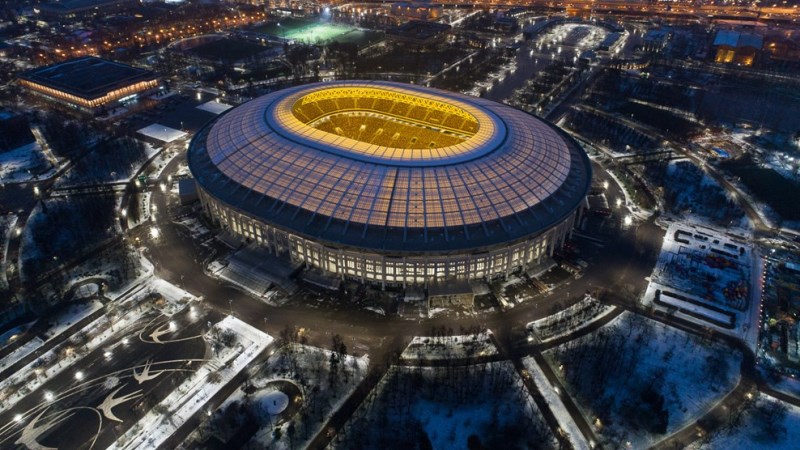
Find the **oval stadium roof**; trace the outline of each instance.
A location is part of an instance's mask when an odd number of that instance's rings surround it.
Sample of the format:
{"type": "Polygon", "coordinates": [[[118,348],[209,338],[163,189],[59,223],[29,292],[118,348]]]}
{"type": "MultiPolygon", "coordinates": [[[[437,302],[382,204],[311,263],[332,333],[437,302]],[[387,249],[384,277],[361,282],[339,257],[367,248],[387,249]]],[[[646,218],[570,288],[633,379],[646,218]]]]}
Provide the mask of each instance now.
{"type": "Polygon", "coordinates": [[[378,81],[355,81],[305,85],[268,94],[228,111],[196,135],[189,150],[189,165],[202,190],[246,214],[305,237],[340,245],[401,252],[448,251],[481,248],[541,233],[573,212],[584,198],[592,181],[588,156],[570,137],[554,126],[520,110],[483,99],[413,85],[378,81]]]}

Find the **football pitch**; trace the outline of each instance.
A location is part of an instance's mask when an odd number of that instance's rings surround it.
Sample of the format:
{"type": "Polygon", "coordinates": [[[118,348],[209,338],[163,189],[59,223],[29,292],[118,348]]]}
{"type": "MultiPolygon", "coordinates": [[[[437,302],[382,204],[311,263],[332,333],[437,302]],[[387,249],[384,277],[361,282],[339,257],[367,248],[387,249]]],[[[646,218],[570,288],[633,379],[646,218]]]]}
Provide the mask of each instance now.
{"type": "Polygon", "coordinates": [[[271,23],[256,30],[274,36],[309,44],[325,43],[334,41],[342,43],[353,43],[361,47],[381,39],[381,33],[376,31],[364,30],[349,25],[315,22],[296,19],[289,19],[276,23],[271,23]]]}
{"type": "Polygon", "coordinates": [[[286,32],[286,38],[309,43],[314,43],[320,41],[326,41],[333,40],[350,32],[354,32],[358,31],[356,28],[344,25],[332,24],[315,23],[300,27],[286,32]]]}

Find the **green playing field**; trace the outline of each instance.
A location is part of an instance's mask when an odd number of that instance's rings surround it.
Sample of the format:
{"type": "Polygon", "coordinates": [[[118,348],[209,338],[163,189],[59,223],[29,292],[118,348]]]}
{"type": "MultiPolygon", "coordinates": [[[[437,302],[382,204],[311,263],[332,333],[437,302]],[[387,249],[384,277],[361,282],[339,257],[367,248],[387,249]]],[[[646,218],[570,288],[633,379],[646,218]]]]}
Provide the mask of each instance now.
{"type": "Polygon", "coordinates": [[[310,43],[321,41],[336,40],[336,38],[349,32],[357,30],[355,28],[343,25],[316,23],[295,29],[286,33],[287,38],[310,43]]]}
{"type": "Polygon", "coordinates": [[[255,30],[257,31],[288,39],[311,44],[324,43],[335,41],[342,43],[353,43],[361,47],[365,46],[380,39],[381,33],[376,31],[364,30],[348,25],[314,22],[306,20],[289,18],[283,21],[270,23],[255,30]]]}

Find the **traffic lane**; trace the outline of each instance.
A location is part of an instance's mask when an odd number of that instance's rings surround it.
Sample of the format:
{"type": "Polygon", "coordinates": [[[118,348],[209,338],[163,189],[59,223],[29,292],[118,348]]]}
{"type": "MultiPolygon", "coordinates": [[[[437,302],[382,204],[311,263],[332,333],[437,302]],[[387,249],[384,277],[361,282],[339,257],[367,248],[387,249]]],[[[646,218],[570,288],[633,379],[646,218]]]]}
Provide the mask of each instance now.
{"type": "MultiPolygon", "coordinates": [[[[140,331],[150,331],[164,322],[166,318],[155,312],[144,316],[131,327],[120,330],[104,345],[90,352],[71,367],[56,375],[26,396],[11,409],[0,414],[0,423],[10,423],[19,414],[26,418],[18,427],[17,431],[43,408],[51,408],[52,412],[73,408],[99,406],[110,390],[108,383],[120,383],[113,387],[125,386],[116,397],[142,390],[140,398],[113,409],[114,414],[124,421],[122,425],[103,419],[104,426],[98,437],[98,444],[110,445],[116,438],[116,433],[123,432],[137,420],[139,416],[165,396],[189,373],[185,371],[183,361],[193,359],[205,359],[206,345],[202,338],[186,339],[166,344],[156,344],[140,339],[140,331]],[[133,368],[144,365],[148,361],[156,362],[153,371],[160,367],[175,370],[142,386],[133,380],[133,368]],[[162,365],[158,361],[181,361],[162,365]]],[[[87,417],[95,416],[93,420],[97,423],[97,413],[82,409],[72,411],[76,414],[53,428],[41,441],[44,445],[51,444],[59,447],[78,448],[93,439],[98,429],[86,426],[87,417]]],[[[201,335],[207,326],[205,320],[190,320],[185,315],[175,318],[176,327],[169,340],[188,338],[201,335]]],[[[211,312],[211,317],[218,317],[217,313],[211,312]]],[[[144,340],[151,340],[145,335],[144,340]]]]}

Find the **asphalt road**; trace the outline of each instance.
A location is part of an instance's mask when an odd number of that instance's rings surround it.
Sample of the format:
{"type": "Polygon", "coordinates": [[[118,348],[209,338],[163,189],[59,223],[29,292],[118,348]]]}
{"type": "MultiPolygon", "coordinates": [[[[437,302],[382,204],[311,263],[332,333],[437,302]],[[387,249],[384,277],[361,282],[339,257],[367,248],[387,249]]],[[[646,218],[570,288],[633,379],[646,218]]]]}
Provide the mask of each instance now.
{"type": "Polygon", "coordinates": [[[53,412],[50,407],[69,412],[65,418],[37,440],[41,445],[62,448],[81,448],[96,439],[95,448],[105,448],[120,436],[153,406],[162,400],[192,371],[199,367],[199,362],[188,361],[206,359],[211,355],[204,340],[199,336],[207,331],[207,321],[219,321],[219,315],[211,310],[196,317],[187,310],[169,319],[156,312],[145,313],[139,320],[125,328],[117,328],[113,336],[102,346],[88,353],[70,367],[63,370],[29,393],[11,408],[0,414],[0,424],[5,425],[0,431],[0,448],[8,448],[19,436],[20,427],[15,425],[15,418],[19,415],[26,419],[24,424],[44,410],[46,417],[53,412]],[[131,394],[133,398],[112,408],[112,413],[122,421],[118,423],[107,417],[99,418],[99,414],[85,407],[98,407],[117,388],[121,388],[113,397],[118,398],[131,394]],[[168,324],[170,320],[175,322],[173,331],[160,339],[166,343],[153,343],[150,333],[168,324]],[[151,375],[164,371],[153,379],[140,381],[134,379],[135,371],[141,374],[148,362],[152,362],[151,375]]]}

